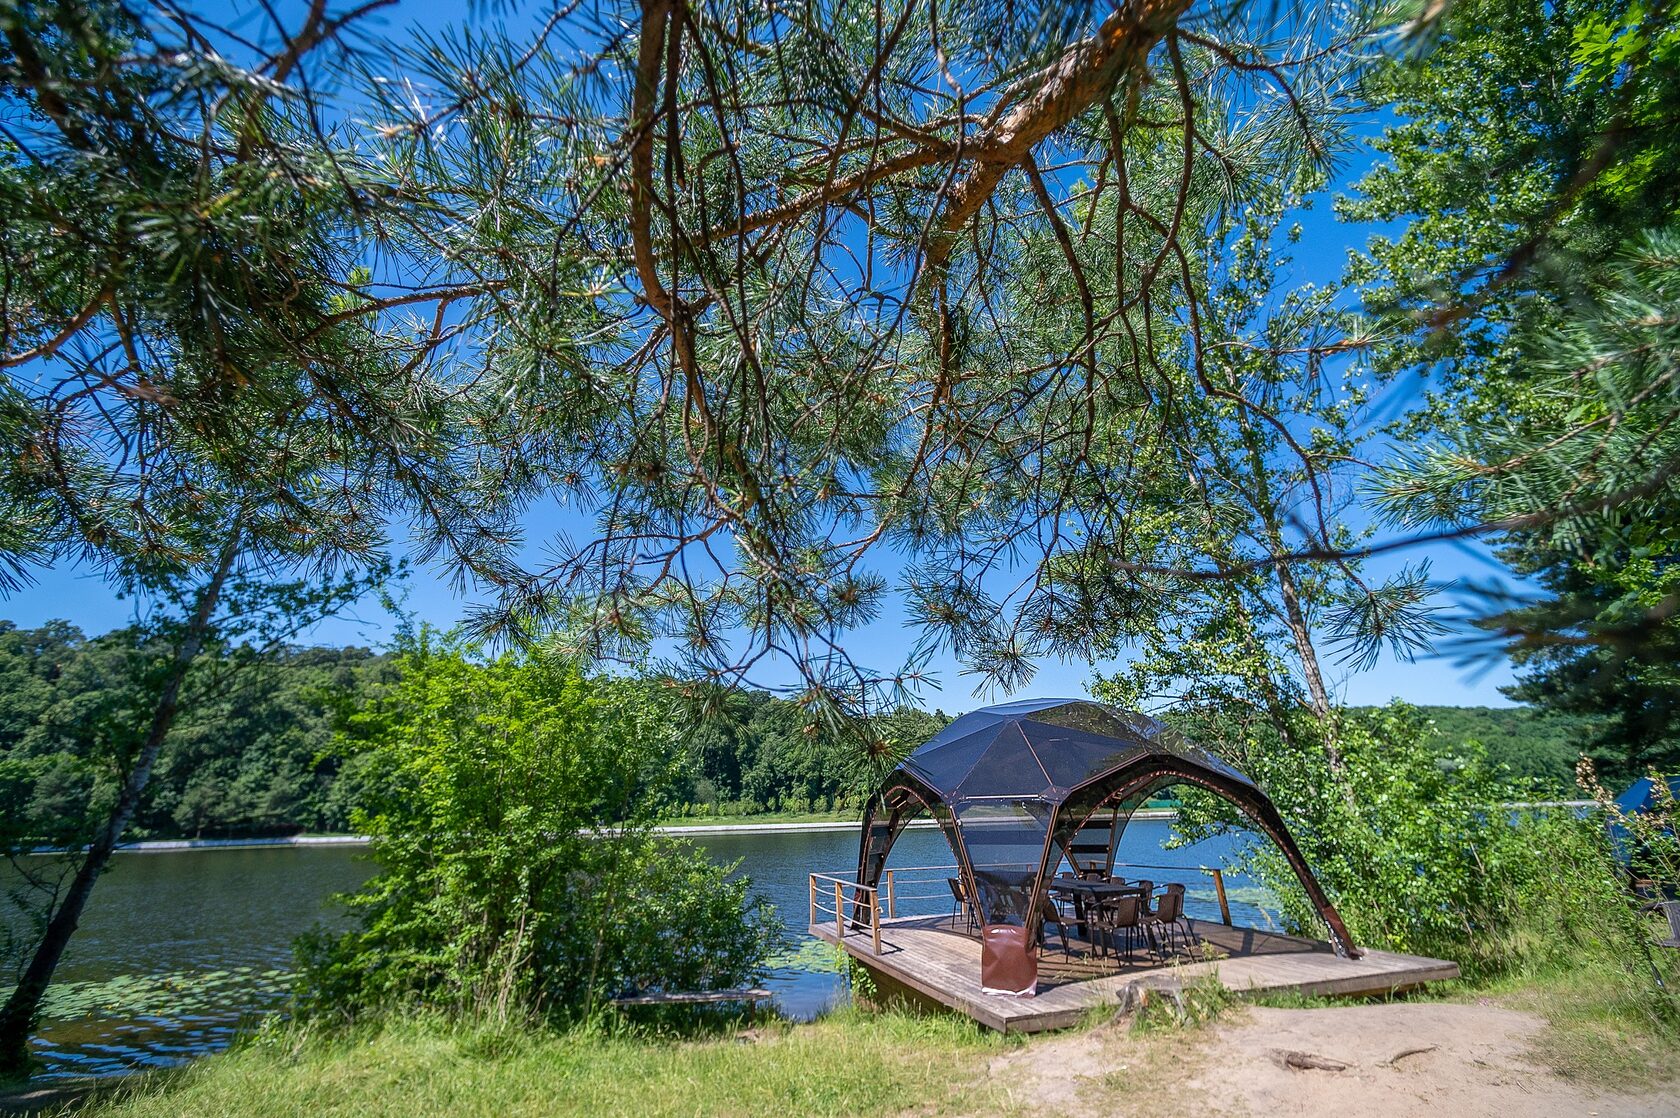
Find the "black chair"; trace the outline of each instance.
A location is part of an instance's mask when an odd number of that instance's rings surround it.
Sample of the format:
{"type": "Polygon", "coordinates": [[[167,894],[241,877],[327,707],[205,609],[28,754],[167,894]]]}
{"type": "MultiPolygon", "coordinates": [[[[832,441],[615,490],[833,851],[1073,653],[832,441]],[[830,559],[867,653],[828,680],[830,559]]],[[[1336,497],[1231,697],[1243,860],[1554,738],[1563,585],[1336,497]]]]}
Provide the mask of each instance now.
{"type": "Polygon", "coordinates": [[[952,877],[947,879],[953,898],[953,906],[951,918],[954,927],[960,914],[964,917],[967,931],[972,932],[975,927],[975,918],[973,906],[961,878],[952,877]]]}
{"type": "MultiPolygon", "coordinates": [[[[1061,895],[1053,891],[1045,893],[1045,898],[1056,910],[1059,917],[1070,917],[1076,915],[1077,907],[1070,895],[1061,895]]],[[[1064,872],[1055,880],[1069,882],[1077,880],[1072,873],[1064,872]]],[[[1054,882],[1047,884],[1047,889],[1054,890],[1056,886],[1054,882]]]]}
{"type": "Polygon", "coordinates": [[[1165,942],[1176,949],[1176,941],[1182,931],[1182,941],[1187,951],[1194,947],[1195,939],[1184,913],[1185,885],[1172,883],[1166,886],[1153,911],[1148,914],[1147,920],[1151,928],[1164,934],[1165,942]]]}
{"type": "Polygon", "coordinates": [[[1087,914],[1092,942],[1101,951],[1108,949],[1118,950],[1115,940],[1117,933],[1124,931],[1126,935],[1126,960],[1129,965],[1132,961],[1135,935],[1144,930],[1144,917],[1141,899],[1134,895],[1126,895],[1098,904],[1087,914]]]}
{"type": "Polygon", "coordinates": [[[1151,914],[1150,901],[1154,888],[1154,883],[1147,879],[1139,879],[1131,884],[1137,889],[1142,900],[1142,909],[1145,919],[1151,914]]]}
{"type": "Polygon", "coordinates": [[[1062,949],[1065,955],[1071,956],[1070,938],[1068,928],[1068,918],[1056,908],[1048,896],[1040,896],[1039,901],[1039,932],[1038,937],[1040,946],[1044,946],[1046,928],[1054,926],[1062,942],[1062,949]]]}

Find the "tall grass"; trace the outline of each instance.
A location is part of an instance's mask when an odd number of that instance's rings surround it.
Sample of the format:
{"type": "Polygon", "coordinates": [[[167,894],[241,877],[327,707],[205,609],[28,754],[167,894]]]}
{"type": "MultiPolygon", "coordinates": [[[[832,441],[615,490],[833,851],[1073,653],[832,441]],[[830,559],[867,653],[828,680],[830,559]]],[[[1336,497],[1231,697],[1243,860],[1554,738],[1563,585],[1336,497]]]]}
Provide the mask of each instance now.
{"type": "MultiPolygon", "coordinates": [[[[1553,1028],[1538,1043],[1538,1052],[1556,1071],[1606,1084],[1671,1078],[1680,1054],[1680,952],[1654,945],[1667,926],[1641,910],[1640,898],[1630,896],[1623,871],[1611,855],[1600,815],[1584,820],[1561,814],[1531,821],[1520,829],[1531,847],[1518,872],[1508,873],[1499,910],[1478,921],[1485,931],[1470,941],[1465,971],[1481,988],[1545,1015],[1553,1028]]],[[[1653,846],[1673,845],[1674,837],[1653,834],[1653,846]]],[[[1597,782],[1583,779],[1590,791],[1597,782]]]]}
{"type": "Polygon", "coordinates": [[[244,1046],[175,1074],[155,1078],[125,1097],[105,1098],[82,1112],[88,1118],[337,1118],[402,1118],[434,1114],[473,1118],[516,1118],[523,1115],[658,1118],[711,1114],[784,1117],[889,1113],[922,1106],[937,1112],[951,1102],[957,1085],[972,1082],[985,1058],[1006,1042],[960,1018],[841,1012],[811,1025],[772,1024],[753,1030],[685,1040],[585,1027],[564,1032],[414,1020],[314,1033],[295,1027],[266,1031],[244,1046]]]}

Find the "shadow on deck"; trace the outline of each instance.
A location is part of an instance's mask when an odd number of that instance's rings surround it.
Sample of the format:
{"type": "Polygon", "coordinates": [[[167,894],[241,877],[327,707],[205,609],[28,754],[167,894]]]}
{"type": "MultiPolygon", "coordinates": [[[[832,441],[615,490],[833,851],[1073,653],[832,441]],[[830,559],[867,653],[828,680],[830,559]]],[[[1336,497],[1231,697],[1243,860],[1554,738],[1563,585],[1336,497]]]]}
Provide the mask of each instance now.
{"type": "MultiPolygon", "coordinates": [[[[870,971],[884,997],[904,996],[956,1010],[991,1028],[1006,1032],[1033,1032],[1076,1025],[1092,1007],[1117,1005],[1123,987],[1213,976],[1235,993],[1292,992],[1310,996],[1381,995],[1459,976],[1458,966],[1450,961],[1372,950],[1357,959],[1338,958],[1326,942],[1191,919],[1194,934],[1206,945],[1201,959],[1181,954],[1160,960],[1140,949],[1129,964],[1123,957],[1101,957],[1086,943],[1074,938],[1066,955],[1055,938],[1040,953],[1037,997],[988,996],[980,990],[980,941],[948,917],[921,916],[881,920],[881,952],[875,955],[870,935],[846,934],[842,944],[850,956],[870,971]]],[[[810,934],[832,944],[840,942],[834,922],[810,925],[810,934]]]]}

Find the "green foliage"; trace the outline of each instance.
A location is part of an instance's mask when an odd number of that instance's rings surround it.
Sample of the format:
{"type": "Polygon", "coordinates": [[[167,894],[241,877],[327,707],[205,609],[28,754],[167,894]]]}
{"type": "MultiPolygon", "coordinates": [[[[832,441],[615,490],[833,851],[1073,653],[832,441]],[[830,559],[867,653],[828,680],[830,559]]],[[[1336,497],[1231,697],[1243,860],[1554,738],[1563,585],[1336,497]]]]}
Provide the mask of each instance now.
{"type": "Polygon", "coordinates": [[[131,587],[207,564],[235,523],[250,553],[331,572],[382,554],[388,517],[406,511],[452,519],[457,555],[492,511],[465,505],[450,470],[464,397],[429,362],[411,359],[405,328],[381,329],[358,286],[380,212],[398,202],[393,182],[346,139],[322,127],[320,98],[299,95],[325,76],[315,61],[351,23],[316,9],[273,58],[253,57],[254,40],[145,2],[94,0],[76,4],[8,4],[0,8],[0,112],[10,124],[0,147],[0,357],[0,541],[0,585],[26,579],[30,563],[79,560],[131,587]]]}
{"type": "MultiPolygon", "coordinates": [[[[1262,241],[1301,235],[1291,220],[1351,142],[1339,105],[1365,39],[1362,6],[1197,8],[1167,4],[856,4],[687,18],[656,4],[625,22],[604,9],[568,9],[538,32],[515,24],[427,33],[364,64],[369,140],[381,164],[424,199],[390,249],[391,269],[424,273],[450,292],[448,343],[472,344],[487,447],[469,482],[490,502],[563,502],[591,527],[556,540],[540,569],[526,569],[517,533],[484,578],[502,593],[469,623],[488,634],[574,621],[588,651],[668,649],[683,679],[736,683],[773,660],[804,676],[801,704],[839,723],[881,710],[945,651],[989,682],[1019,688],[1041,655],[1081,658],[1149,628],[1149,615],[1186,587],[1157,567],[1212,569],[1342,540],[1331,476],[1351,461],[1350,433],[1366,400],[1344,394],[1326,363],[1346,345],[1335,291],[1258,288],[1282,264],[1262,241]],[[842,637],[879,619],[900,592],[921,635],[899,665],[858,664],[842,637]],[[1268,525],[1248,515],[1259,457],[1277,469],[1268,525]],[[1228,517],[1264,538],[1233,544],[1220,528],[1228,517]],[[588,45],[581,54],[549,50],[549,35],[588,45]]],[[[1412,647],[1411,575],[1394,587],[1352,586],[1336,604],[1360,642],[1412,647]]]]}
{"type": "Polygon", "coordinates": [[[1680,384],[1673,355],[1680,347],[1680,234],[1679,230],[1640,238],[1598,270],[1587,285],[1590,300],[1559,323],[1515,332],[1507,345],[1523,358],[1522,385],[1537,407],[1502,424],[1471,428],[1407,455],[1386,474],[1384,502],[1398,516],[1410,516],[1421,503],[1438,517],[1455,505],[1460,521],[1487,518],[1523,525],[1500,552],[1517,573],[1533,577],[1543,591],[1477,622],[1507,644],[1522,679],[1511,695],[1552,709],[1602,716],[1593,746],[1609,772],[1628,778],[1652,763],[1665,769],[1680,764],[1680,570],[1674,559],[1680,546],[1680,484],[1673,472],[1680,455],[1680,384]],[[1536,510],[1574,509],[1543,524],[1532,522],[1536,510]]]}
{"type": "Polygon", "coordinates": [[[1496,516],[1519,516],[1533,507],[1576,505],[1581,511],[1545,529],[1525,532],[1512,539],[1503,555],[1519,573],[1533,575],[1545,592],[1482,623],[1497,633],[1518,634],[1511,653],[1522,674],[1513,696],[1553,708],[1603,716],[1594,751],[1609,773],[1629,779],[1651,764],[1668,771],[1680,767],[1680,517],[1673,511],[1680,506],[1680,378],[1680,230],[1680,226],[1639,238],[1597,271],[1590,285],[1591,302],[1554,327],[1520,338],[1534,391],[1560,402],[1523,426],[1485,434],[1471,464],[1430,462],[1412,484],[1462,491],[1475,507],[1496,516]]]}
{"type": "Polygon", "coordinates": [[[708,695],[680,740],[692,764],[682,774],[676,793],[681,812],[719,816],[766,813],[857,812],[878,784],[882,773],[902,755],[938,733],[950,720],[942,711],[929,713],[908,707],[849,725],[839,733],[796,703],[761,692],[732,690],[708,695]]]}
{"type": "Polygon", "coordinates": [[[114,764],[123,750],[132,750],[144,715],[147,658],[126,632],[91,642],[72,626],[56,621],[36,630],[20,630],[8,623],[0,624],[0,784],[6,810],[0,813],[0,841],[8,854],[37,845],[62,846],[85,842],[114,799],[117,775],[114,764]]]}
{"type": "MultiPolygon", "coordinates": [[[[341,760],[331,754],[332,734],[343,705],[371,693],[390,670],[388,660],[361,648],[259,648],[239,642],[209,648],[188,682],[184,701],[128,835],[132,839],[286,834],[301,830],[342,831],[349,829],[348,785],[340,785],[341,760]]],[[[4,804],[2,849],[83,844],[109,807],[122,766],[144,733],[159,673],[170,652],[155,632],[131,627],[90,639],[63,621],[25,631],[0,621],[0,801],[4,804]]]]}
{"type": "Polygon", "coordinates": [[[1680,614],[1672,609],[1680,594],[1680,566],[1673,559],[1680,542],[1680,524],[1642,505],[1641,509],[1611,518],[1591,551],[1525,544],[1508,548],[1504,556],[1519,572],[1531,575],[1544,589],[1544,596],[1521,602],[1482,624],[1496,632],[1520,634],[1510,648],[1520,679],[1507,693],[1540,708],[1590,718],[1593,729],[1583,744],[1608,777],[1625,783],[1651,766],[1670,772],[1680,770],[1680,614]]]}
{"type": "Polygon", "coordinates": [[[1414,528],[1500,526],[1501,557],[1542,592],[1513,598],[1492,588],[1473,588],[1474,614],[1492,636],[1480,652],[1511,651],[1522,680],[1512,696],[1560,711],[1599,717],[1595,755],[1623,778],[1680,757],[1675,588],[1669,571],[1680,537],[1674,463],[1680,455],[1680,390],[1674,368],[1680,149],[1672,123],[1680,106],[1680,36],[1671,5],[1630,0],[1472,0],[1436,8],[1439,22],[1426,49],[1373,70],[1363,91],[1369,104],[1397,118],[1375,143],[1384,158],[1340,204],[1344,216],[1366,222],[1406,221],[1400,235],[1376,235],[1348,272],[1381,328],[1371,333],[1371,371],[1380,381],[1423,373],[1426,401],[1395,424],[1400,451],[1378,478],[1382,508],[1395,522],[1414,528]]]}
{"type": "MultiPolygon", "coordinates": [[[[1332,774],[1321,750],[1257,742],[1247,755],[1248,770],[1277,805],[1315,875],[1337,905],[1356,943],[1458,959],[1486,930],[1484,917],[1496,907],[1506,860],[1528,857],[1519,829],[1499,825],[1500,804],[1523,794],[1491,767],[1474,741],[1443,751],[1433,730],[1415,709],[1397,704],[1371,712],[1343,715],[1338,742],[1344,769],[1332,774]]],[[[1317,926],[1317,916],[1281,855],[1266,840],[1258,839],[1245,859],[1257,878],[1279,894],[1287,925],[1308,930],[1317,926]]],[[[1227,818],[1228,810],[1200,796],[1188,799],[1179,827],[1188,838],[1204,832],[1210,819],[1227,818]]]]}
{"type": "Polygon", "coordinates": [[[481,661],[469,646],[422,631],[399,650],[400,681],[378,702],[353,717],[343,747],[366,765],[363,800],[353,822],[371,835],[379,873],[349,901],[359,926],[343,935],[319,934],[302,945],[301,999],[306,1011],[333,1015],[406,1002],[504,1018],[535,1014],[560,1017],[587,1012],[613,996],[644,989],[682,990],[732,986],[754,975],[771,946],[774,922],[745,879],[733,878],[690,844],[653,835],[649,829],[671,791],[680,760],[667,702],[646,682],[583,676],[571,663],[542,652],[481,661]]]}
{"type": "MultiPolygon", "coordinates": [[[[1373,144],[1382,159],[1337,206],[1352,221],[1405,224],[1399,235],[1376,234],[1351,271],[1368,308],[1388,329],[1373,331],[1373,372],[1384,377],[1422,367],[1439,377],[1435,403],[1462,406],[1456,414],[1478,429],[1497,430],[1506,416],[1519,422],[1536,409],[1524,389],[1520,353],[1504,345],[1508,329],[1570,314],[1593,265],[1630,239],[1669,220],[1680,203],[1680,183],[1671,173],[1678,152],[1670,121],[1680,92],[1676,68],[1658,60],[1675,46],[1667,6],[1614,0],[1467,0],[1438,8],[1445,15],[1427,49],[1385,61],[1368,72],[1361,90],[1364,102],[1395,117],[1373,144]],[[1647,21],[1657,34],[1639,47],[1628,37],[1647,21]],[[1607,68],[1598,63],[1619,53],[1622,62],[1607,68]]],[[[1424,409],[1410,417],[1416,432],[1445,431],[1442,413],[1424,409]]]]}
{"type": "MultiPolygon", "coordinates": [[[[1568,809],[1511,809],[1501,805],[1534,797],[1532,786],[1489,764],[1480,743],[1445,740],[1416,708],[1398,704],[1376,710],[1344,713],[1340,729],[1341,771],[1332,775],[1321,750],[1255,742],[1246,757],[1250,770],[1277,805],[1315,875],[1333,900],[1357,944],[1452,959],[1474,980],[1513,974],[1552,975],[1589,967],[1604,978],[1616,1001],[1663,1029],[1680,1028],[1680,1002],[1675,999],[1676,960],[1653,958],[1648,922],[1641,918],[1610,854],[1600,815],[1583,819],[1568,809]],[[1666,988],[1652,976],[1670,970],[1666,988]]],[[[1270,843],[1257,838],[1242,855],[1243,867],[1277,895],[1286,925],[1317,935],[1318,917],[1288,864],[1270,843]]],[[[1205,795],[1186,794],[1178,829],[1190,841],[1240,821],[1226,804],[1205,795]]]]}
{"type": "Polygon", "coordinates": [[[1484,750],[1487,763],[1496,770],[1502,769],[1520,781],[1530,779],[1547,798],[1574,799],[1580,796],[1574,780],[1576,762],[1583,749],[1588,746],[1598,728],[1598,721],[1587,716],[1562,713],[1546,707],[1460,707],[1417,705],[1417,714],[1431,724],[1442,748],[1450,751],[1474,742],[1484,750]]]}
{"type": "Polygon", "coordinates": [[[1680,1036],[1680,959],[1674,951],[1655,947],[1652,942],[1666,931],[1666,923],[1641,912],[1644,898],[1628,893],[1626,876],[1611,855],[1602,813],[1580,819],[1565,815],[1548,816],[1527,828],[1528,859],[1512,863],[1503,923],[1497,927],[1482,973],[1510,975],[1575,988],[1558,1012],[1566,1018],[1599,1015],[1672,1043],[1680,1036]]]}
{"type": "MultiPolygon", "coordinates": [[[[1575,782],[1575,764],[1600,727],[1596,719],[1527,706],[1473,707],[1415,705],[1411,708],[1427,724],[1426,733],[1437,740],[1441,750],[1448,753],[1467,748],[1484,750],[1487,763],[1521,783],[1532,782],[1534,792],[1547,799],[1578,799],[1581,793],[1575,782]]],[[[1250,742],[1262,749],[1280,733],[1274,727],[1245,715],[1241,707],[1189,707],[1164,711],[1162,720],[1192,739],[1217,744],[1233,756],[1248,756],[1250,742]]],[[[1343,707],[1342,712],[1358,718],[1379,716],[1382,707],[1343,707]]]]}
{"type": "MultiPolygon", "coordinates": [[[[157,763],[128,838],[226,837],[352,831],[351,810],[372,774],[367,756],[334,749],[334,733],[396,683],[402,667],[396,657],[360,648],[275,646],[261,651],[239,645],[211,648],[190,680],[186,700],[157,763]]],[[[0,819],[4,848],[83,843],[114,794],[115,770],[104,761],[129,748],[146,716],[148,659],[165,652],[136,646],[144,634],[129,628],[90,638],[63,621],[26,631],[0,621],[0,801],[9,807],[0,819]]],[[[731,692],[701,716],[673,715],[683,762],[674,766],[661,810],[674,817],[855,813],[876,784],[876,768],[854,741],[816,723],[795,703],[760,692],[731,692]]],[[[890,760],[934,735],[949,719],[905,707],[869,722],[890,760]]]]}
{"type": "Polygon", "coordinates": [[[335,724],[342,718],[341,707],[374,693],[391,673],[390,659],[360,647],[283,649],[234,685],[185,711],[153,776],[147,807],[140,815],[135,837],[212,837],[348,831],[355,778],[332,748],[335,724]]]}
{"type": "MultiPolygon", "coordinates": [[[[1570,85],[1594,85],[1607,88],[1626,81],[1629,71],[1646,65],[1667,67],[1680,60],[1680,26],[1673,22],[1666,3],[1649,4],[1636,0],[1617,11],[1591,11],[1574,30],[1570,85]]],[[[1610,169],[1598,187],[1614,194],[1629,195],[1644,185],[1651,168],[1649,158],[1634,158],[1628,165],[1610,169]]]]}
{"type": "MultiPolygon", "coordinates": [[[[48,934],[67,904],[79,905],[132,818],[174,833],[188,811],[259,812],[255,826],[273,826],[276,817],[304,806],[287,793],[309,791],[297,778],[308,742],[287,741],[287,725],[243,724],[256,741],[225,735],[229,729],[274,712],[258,699],[267,666],[299,629],[360,595],[367,583],[356,576],[293,581],[262,570],[234,572],[202,617],[188,583],[159,586],[150,611],[134,624],[92,640],[60,621],[30,631],[0,622],[0,627],[0,725],[0,855],[12,860],[13,873],[0,926],[0,967],[17,975],[65,941],[63,932],[48,934]],[[202,780],[203,770],[219,768],[231,778],[221,786],[202,780]],[[62,851],[52,858],[19,857],[43,846],[62,851]],[[221,793],[214,805],[205,804],[206,789],[221,793]],[[160,727],[159,712],[167,707],[174,713],[160,727]],[[196,642],[198,650],[182,659],[182,649],[196,642]],[[154,787],[148,777],[161,770],[164,778],[154,787]],[[188,731],[176,753],[177,728],[188,731]],[[87,883],[77,901],[77,881],[87,883]]],[[[391,572],[379,566],[367,577],[382,580],[391,572]]]]}
{"type": "MultiPolygon", "coordinates": [[[[129,663],[140,686],[114,689],[132,716],[77,735],[76,746],[100,743],[100,777],[57,769],[31,774],[36,790],[78,780],[84,807],[107,778],[116,789],[67,879],[31,881],[38,934],[18,982],[0,1008],[0,1062],[9,1072],[26,1066],[28,1029],[98,878],[137,812],[182,704],[191,704],[200,653],[223,646],[215,664],[248,662],[265,652],[256,634],[303,627],[359,596],[359,575],[378,582],[388,575],[386,526],[394,515],[446,521],[452,556],[463,559],[478,531],[506,529],[489,504],[465,501],[450,466],[459,466],[465,394],[381,325],[358,289],[394,184],[383,169],[326,129],[311,85],[311,53],[334,42],[358,13],[328,18],[325,4],[312,7],[293,37],[273,14],[282,47],[266,57],[259,39],[144,1],[95,0],[85,3],[0,5],[0,329],[0,590],[23,585],[35,563],[79,563],[140,600],[129,663]]],[[[193,828],[223,810],[209,785],[198,785],[176,805],[193,828]]],[[[262,788],[246,789],[261,815],[278,807],[262,788]]]]}

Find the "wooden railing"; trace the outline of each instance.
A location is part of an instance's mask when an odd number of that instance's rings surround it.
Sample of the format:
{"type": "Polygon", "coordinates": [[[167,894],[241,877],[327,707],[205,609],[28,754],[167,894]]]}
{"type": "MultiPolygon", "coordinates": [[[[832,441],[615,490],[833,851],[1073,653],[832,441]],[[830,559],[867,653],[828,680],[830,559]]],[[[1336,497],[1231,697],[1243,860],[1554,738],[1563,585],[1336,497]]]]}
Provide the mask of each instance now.
{"type": "MultiPolygon", "coordinates": [[[[854,934],[870,936],[873,955],[881,954],[881,888],[863,885],[842,876],[812,872],[809,876],[810,900],[810,923],[813,927],[824,922],[818,916],[833,917],[837,941],[843,941],[849,930],[854,934]]],[[[890,905],[893,895],[893,880],[890,870],[885,881],[890,905]]]]}

